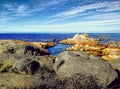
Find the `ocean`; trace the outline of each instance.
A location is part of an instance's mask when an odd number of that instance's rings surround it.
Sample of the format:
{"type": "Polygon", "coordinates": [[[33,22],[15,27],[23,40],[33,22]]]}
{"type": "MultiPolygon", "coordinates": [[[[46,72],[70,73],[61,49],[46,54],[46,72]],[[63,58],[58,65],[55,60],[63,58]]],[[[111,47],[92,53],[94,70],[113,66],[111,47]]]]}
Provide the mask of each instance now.
{"type": "MultiPolygon", "coordinates": [[[[57,45],[53,47],[47,49],[51,54],[55,56],[57,55],[61,52],[66,51],[64,50],[68,47],[72,45],[70,45],[60,44],[59,41],[63,39],[71,38],[77,33],[9,33],[5,34],[7,33],[4,33],[0,34],[0,40],[11,40],[9,39],[21,40],[31,42],[40,41],[45,42],[49,41],[53,41],[57,43],[57,45]]],[[[91,36],[89,37],[97,38],[101,38],[101,42],[104,43],[111,41],[116,41],[116,42],[120,41],[120,33],[87,33],[91,36]]]]}

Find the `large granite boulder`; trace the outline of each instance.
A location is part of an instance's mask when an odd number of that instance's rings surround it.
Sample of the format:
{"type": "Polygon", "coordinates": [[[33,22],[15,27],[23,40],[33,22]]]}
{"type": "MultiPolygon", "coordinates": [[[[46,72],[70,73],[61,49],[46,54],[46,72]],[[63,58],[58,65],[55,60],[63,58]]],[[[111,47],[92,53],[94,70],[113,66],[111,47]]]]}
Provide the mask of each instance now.
{"type": "Polygon", "coordinates": [[[64,52],[59,54],[56,59],[54,66],[55,71],[59,78],[64,80],[64,79],[72,76],[76,74],[87,76],[90,76],[94,78],[98,84],[102,86],[106,86],[110,84],[112,82],[117,78],[117,73],[115,71],[108,62],[101,60],[101,58],[86,54],[86,53],[75,51],[66,51],[64,52]]]}

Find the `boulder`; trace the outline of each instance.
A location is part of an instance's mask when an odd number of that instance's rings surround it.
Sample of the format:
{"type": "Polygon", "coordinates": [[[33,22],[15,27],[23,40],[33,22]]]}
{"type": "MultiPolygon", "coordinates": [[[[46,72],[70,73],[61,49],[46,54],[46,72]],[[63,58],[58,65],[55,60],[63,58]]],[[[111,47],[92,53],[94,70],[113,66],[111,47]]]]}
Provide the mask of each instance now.
{"type": "Polygon", "coordinates": [[[32,55],[23,55],[9,54],[1,54],[0,57],[0,72],[3,72],[1,73],[6,72],[10,72],[11,67],[15,64],[13,63],[15,63],[21,60],[30,59],[36,60],[40,58],[37,57],[32,55]]]}
{"type": "Polygon", "coordinates": [[[30,59],[23,59],[25,60],[21,60],[13,64],[12,68],[10,69],[13,71],[17,73],[19,73],[32,74],[33,75],[40,67],[39,61],[38,63],[36,60],[30,59]]]}
{"type": "Polygon", "coordinates": [[[63,79],[68,78],[72,76],[73,75],[78,74],[86,76],[92,76],[95,80],[96,78],[96,82],[100,85],[102,86],[106,86],[108,85],[112,82],[117,78],[117,74],[110,64],[107,62],[102,60],[101,58],[93,56],[94,55],[89,55],[83,52],[73,51],[66,51],[64,52],[59,54],[57,57],[53,68],[54,68],[56,73],[60,79],[65,80],[63,79]]]}

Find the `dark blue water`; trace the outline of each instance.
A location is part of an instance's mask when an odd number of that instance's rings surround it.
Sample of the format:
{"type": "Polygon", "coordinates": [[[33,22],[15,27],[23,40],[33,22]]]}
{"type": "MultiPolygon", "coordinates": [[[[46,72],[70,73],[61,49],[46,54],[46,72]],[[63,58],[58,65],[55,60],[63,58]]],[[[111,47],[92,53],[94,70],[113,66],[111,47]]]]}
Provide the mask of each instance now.
{"type": "MultiPolygon", "coordinates": [[[[5,39],[3,40],[8,39],[6,40],[11,39],[22,40],[31,42],[34,41],[53,41],[58,43],[57,45],[48,49],[49,52],[53,55],[57,55],[61,52],[63,52],[66,48],[70,46],[70,45],[59,44],[59,41],[66,38],[71,38],[77,33],[72,33],[66,34],[68,33],[64,34],[49,33],[38,33],[40,34],[36,33],[32,34],[33,33],[27,34],[29,33],[25,34],[26,33],[22,34],[23,33],[19,34],[15,34],[16,33],[12,34],[0,34],[0,39],[5,39]]],[[[89,33],[90,36],[94,38],[98,38],[100,35],[108,37],[110,39],[106,40],[102,39],[101,42],[106,43],[104,42],[113,41],[120,41],[120,33],[89,33]]]]}

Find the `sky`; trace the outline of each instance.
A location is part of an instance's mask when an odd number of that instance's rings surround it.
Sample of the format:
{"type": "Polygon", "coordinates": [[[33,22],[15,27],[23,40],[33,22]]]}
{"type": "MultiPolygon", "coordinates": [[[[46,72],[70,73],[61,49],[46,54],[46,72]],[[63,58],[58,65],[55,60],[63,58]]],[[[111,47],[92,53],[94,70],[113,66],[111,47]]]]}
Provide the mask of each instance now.
{"type": "Polygon", "coordinates": [[[73,32],[92,33],[120,33],[120,0],[0,0],[0,33],[39,33],[46,32],[69,33],[73,32]]]}

